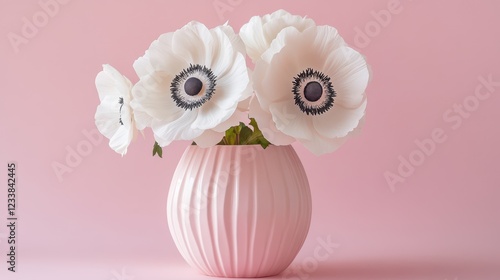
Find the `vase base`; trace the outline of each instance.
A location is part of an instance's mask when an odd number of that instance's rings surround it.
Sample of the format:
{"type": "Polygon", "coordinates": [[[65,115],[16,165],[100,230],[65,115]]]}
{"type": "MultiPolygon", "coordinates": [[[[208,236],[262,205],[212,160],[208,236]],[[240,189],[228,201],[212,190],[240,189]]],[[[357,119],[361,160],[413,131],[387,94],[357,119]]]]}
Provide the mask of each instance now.
{"type": "Polygon", "coordinates": [[[249,274],[241,275],[237,274],[233,275],[221,275],[209,274],[201,272],[200,273],[200,274],[211,277],[218,278],[264,278],[276,276],[282,273],[284,271],[280,271],[276,273],[271,273],[253,274],[249,274]]]}

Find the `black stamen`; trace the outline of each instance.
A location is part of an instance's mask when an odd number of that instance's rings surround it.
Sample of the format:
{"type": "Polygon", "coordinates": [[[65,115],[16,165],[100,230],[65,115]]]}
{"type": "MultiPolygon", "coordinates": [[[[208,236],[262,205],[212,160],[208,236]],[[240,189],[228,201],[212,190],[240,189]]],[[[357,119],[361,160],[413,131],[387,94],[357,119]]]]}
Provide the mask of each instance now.
{"type": "Polygon", "coordinates": [[[294,96],[295,103],[302,111],[308,115],[315,115],[322,114],[329,110],[333,106],[334,98],[336,95],[329,77],[323,73],[309,68],[298,74],[294,79],[292,83],[292,92],[294,96]],[[326,96],[321,104],[314,104],[314,102],[320,100],[324,93],[326,96]],[[302,84],[306,82],[308,83],[303,87],[302,84]]]}
{"type": "Polygon", "coordinates": [[[198,64],[194,65],[190,64],[188,68],[182,70],[171,82],[171,98],[175,101],[177,106],[186,110],[191,110],[201,106],[211,98],[215,91],[216,87],[216,81],[217,77],[213,74],[212,70],[204,66],[198,64]],[[193,75],[202,76],[208,81],[206,85],[198,78],[193,75]],[[200,92],[204,92],[201,96],[197,96],[200,92]],[[180,88],[183,84],[184,91],[180,88]]]}
{"type": "Polygon", "coordinates": [[[122,120],[121,114],[122,108],[124,104],[124,100],[123,97],[119,97],[119,104],[121,104],[119,110],[120,115],[119,120],[120,125],[124,125],[123,121],[122,120]]]}

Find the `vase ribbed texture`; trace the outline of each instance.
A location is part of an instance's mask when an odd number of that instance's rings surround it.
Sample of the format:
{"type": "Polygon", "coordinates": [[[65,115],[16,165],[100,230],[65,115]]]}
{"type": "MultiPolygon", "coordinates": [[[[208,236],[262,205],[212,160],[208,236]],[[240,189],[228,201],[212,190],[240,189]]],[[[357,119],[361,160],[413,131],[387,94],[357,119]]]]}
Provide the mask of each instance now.
{"type": "Polygon", "coordinates": [[[309,186],[305,171],[292,146],[270,146],[265,150],[257,145],[235,146],[215,146],[207,149],[192,145],[186,149],[175,171],[170,188],[167,205],[167,215],[170,232],[177,247],[184,259],[203,274],[224,277],[261,277],[279,274],[289,266],[301,248],[309,230],[311,215],[311,198],[309,186]]]}

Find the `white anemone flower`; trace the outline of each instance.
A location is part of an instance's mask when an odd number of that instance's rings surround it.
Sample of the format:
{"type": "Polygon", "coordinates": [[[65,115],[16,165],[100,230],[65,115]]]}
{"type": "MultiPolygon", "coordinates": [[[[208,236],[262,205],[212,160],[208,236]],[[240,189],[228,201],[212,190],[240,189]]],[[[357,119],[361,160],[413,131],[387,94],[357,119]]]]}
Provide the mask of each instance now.
{"type": "Polygon", "coordinates": [[[252,102],[250,116],[255,117],[262,129],[264,136],[272,143],[278,145],[290,144],[295,139],[299,141],[312,152],[317,155],[332,152],[345,142],[346,138],[354,133],[365,113],[366,103],[365,89],[369,80],[369,69],[363,56],[348,46],[340,36],[335,28],[328,26],[310,27],[303,32],[293,27],[284,28],[278,35],[256,64],[253,80],[257,99],[252,102]]]}
{"type": "Polygon", "coordinates": [[[302,31],[310,27],[316,26],[314,21],[311,19],[291,14],[284,10],[279,10],[269,14],[265,15],[261,17],[257,16],[252,17],[249,22],[242,26],[239,34],[245,44],[247,52],[250,58],[255,62],[260,59],[262,54],[269,48],[272,42],[284,28],[292,26],[301,31],[302,31]]]}
{"type": "Polygon", "coordinates": [[[119,73],[116,69],[109,65],[103,65],[103,69],[96,77],[95,83],[99,95],[100,103],[97,108],[95,115],[95,122],[99,132],[109,139],[109,146],[115,151],[123,156],[127,151],[129,145],[134,137],[135,131],[135,123],[130,105],[132,84],[126,77],[119,73]]]}
{"type": "Polygon", "coordinates": [[[198,22],[192,22],[174,32],[164,34],[154,41],[144,55],[134,63],[134,67],[141,80],[135,85],[132,93],[134,98],[131,104],[135,115],[138,128],[152,127],[157,143],[163,147],[175,140],[194,140],[199,146],[206,147],[216,145],[222,138],[226,129],[239,123],[233,115],[243,106],[239,103],[249,98],[252,94],[249,74],[246,65],[243,43],[230,26],[225,25],[210,29],[198,22]]]}

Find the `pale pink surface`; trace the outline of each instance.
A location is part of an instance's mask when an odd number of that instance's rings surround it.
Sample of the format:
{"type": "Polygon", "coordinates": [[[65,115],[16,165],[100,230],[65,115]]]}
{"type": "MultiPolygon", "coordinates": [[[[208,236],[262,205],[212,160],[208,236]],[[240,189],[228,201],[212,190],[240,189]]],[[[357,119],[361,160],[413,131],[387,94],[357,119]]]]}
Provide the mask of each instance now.
{"type": "MultiPolygon", "coordinates": [[[[308,174],[312,191],[313,213],[310,233],[294,264],[302,268],[288,277],[316,279],[497,279],[500,275],[500,167],[499,85],[493,86],[489,97],[479,102],[477,108],[462,117],[452,111],[455,105],[471,99],[481,76],[500,82],[499,54],[500,46],[500,1],[400,1],[401,5],[386,25],[377,30],[373,14],[388,7],[389,0],[363,1],[230,1],[236,5],[219,17],[213,5],[229,1],[70,1],[16,53],[9,42],[8,32],[20,33],[24,17],[30,18],[41,9],[37,1],[1,0],[0,23],[1,98],[0,103],[0,162],[17,161],[19,184],[19,274],[7,274],[4,260],[0,265],[0,279],[118,279],[122,267],[137,280],[154,279],[204,279],[184,263],[168,232],[165,209],[169,183],[178,159],[188,143],[176,143],[164,150],[164,159],[150,157],[153,140],[151,133],[133,143],[124,159],[113,152],[105,140],[94,146],[87,156],[59,181],[51,166],[53,162],[65,163],[67,148],[74,149],[86,139],[81,131],[94,129],[93,117],[99,100],[93,82],[103,63],[110,63],[135,82],[132,64],[159,34],[175,30],[194,18],[212,27],[228,20],[237,29],[253,15],[268,13],[280,8],[313,18],[317,23],[335,25],[348,43],[366,55],[373,72],[373,79],[368,89],[368,114],[363,132],[333,154],[316,157],[297,144],[296,149],[308,174]],[[406,159],[417,147],[414,141],[430,137],[434,129],[442,129],[446,137],[411,175],[391,189],[383,176],[386,170],[397,174],[400,154],[406,159]],[[328,237],[339,245],[325,261],[318,261],[313,254],[320,240],[328,237]],[[373,28],[369,41],[356,40],[357,29],[373,28]]],[[[0,194],[1,224],[5,221],[6,190],[3,185],[0,194]]],[[[6,254],[6,226],[0,226],[0,254],[6,254]]],[[[6,182],[6,166],[0,172],[0,182],[6,182]]]]}

